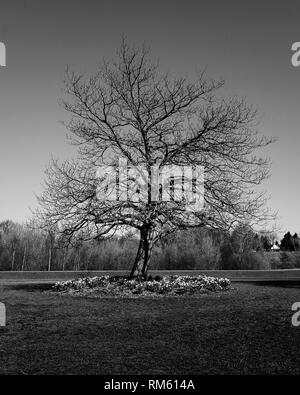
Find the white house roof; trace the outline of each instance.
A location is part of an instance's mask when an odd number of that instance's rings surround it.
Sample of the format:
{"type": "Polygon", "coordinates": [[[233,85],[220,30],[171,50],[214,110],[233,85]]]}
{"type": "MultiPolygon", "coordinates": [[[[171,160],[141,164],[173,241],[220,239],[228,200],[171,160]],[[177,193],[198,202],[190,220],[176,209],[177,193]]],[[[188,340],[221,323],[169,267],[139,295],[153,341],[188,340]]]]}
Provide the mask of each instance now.
{"type": "Polygon", "coordinates": [[[271,250],[279,250],[280,248],[278,245],[274,244],[273,246],[272,244],[271,250]]]}

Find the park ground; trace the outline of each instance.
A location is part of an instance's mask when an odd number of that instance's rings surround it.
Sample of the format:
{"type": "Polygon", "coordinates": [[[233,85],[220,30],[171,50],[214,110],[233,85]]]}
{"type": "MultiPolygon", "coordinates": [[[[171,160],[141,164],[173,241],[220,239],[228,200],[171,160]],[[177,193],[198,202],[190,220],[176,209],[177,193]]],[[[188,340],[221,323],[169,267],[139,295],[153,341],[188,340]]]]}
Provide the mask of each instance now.
{"type": "Polygon", "coordinates": [[[291,307],[294,302],[300,301],[300,282],[233,283],[233,291],[192,297],[140,298],[106,298],[96,299],[55,295],[47,290],[47,284],[20,284],[0,285],[0,301],[7,305],[7,326],[0,329],[0,374],[198,374],[300,374],[300,327],[293,327],[291,323],[292,312],[291,307]]]}

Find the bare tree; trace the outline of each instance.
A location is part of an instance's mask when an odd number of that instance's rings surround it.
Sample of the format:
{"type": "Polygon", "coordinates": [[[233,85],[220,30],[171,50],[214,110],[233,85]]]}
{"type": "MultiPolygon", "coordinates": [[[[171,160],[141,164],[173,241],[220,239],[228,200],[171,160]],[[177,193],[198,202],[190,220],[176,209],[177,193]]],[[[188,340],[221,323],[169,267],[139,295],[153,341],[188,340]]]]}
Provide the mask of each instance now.
{"type": "MultiPolygon", "coordinates": [[[[237,222],[253,223],[266,217],[265,194],[255,192],[255,186],[260,184],[269,174],[269,160],[255,156],[256,150],[269,145],[274,139],[259,136],[256,130],[257,112],[242,99],[235,97],[227,99],[217,96],[224,83],[207,80],[202,73],[193,83],[184,78],[174,78],[160,72],[158,66],[151,63],[148,49],[131,47],[123,40],[115,61],[105,62],[95,75],[90,78],[68,71],[65,83],[68,99],[62,103],[71,117],[67,125],[71,142],[78,146],[78,159],[61,163],[54,159],[47,170],[45,190],[39,200],[41,208],[39,214],[46,226],[57,224],[63,233],[69,237],[94,238],[108,237],[123,229],[133,228],[140,234],[140,242],[131,276],[146,276],[154,243],[170,233],[180,229],[203,226],[225,229],[230,229],[237,222]],[[158,181],[158,192],[154,187],[154,170],[160,174],[166,166],[177,166],[181,168],[200,166],[205,169],[204,193],[204,209],[196,209],[187,198],[174,199],[174,178],[170,177],[165,183],[158,181]],[[97,169],[102,165],[115,166],[118,158],[125,158],[131,168],[144,168],[146,176],[146,194],[136,188],[131,195],[127,190],[127,199],[122,198],[120,171],[116,168],[117,185],[114,199],[102,200],[98,198],[99,186],[110,187],[95,176],[97,169]],[[162,199],[162,185],[169,188],[169,199],[162,199]]],[[[194,171],[189,192],[197,192],[194,171]]],[[[188,184],[182,175],[182,193],[188,184]]]]}
{"type": "Polygon", "coordinates": [[[47,231],[45,239],[45,245],[48,255],[48,257],[47,270],[50,271],[52,270],[53,254],[55,246],[56,238],[56,233],[54,227],[50,228],[48,228],[47,231]]]}
{"type": "Polygon", "coordinates": [[[7,248],[9,252],[9,254],[11,258],[11,271],[17,270],[16,269],[16,254],[18,250],[20,247],[20,236],[22,232],[22,229],[20,225],[13,222],[9,220],[5,221],[0,224],[0,232],[2,233],[3,241],[7,248]]]}

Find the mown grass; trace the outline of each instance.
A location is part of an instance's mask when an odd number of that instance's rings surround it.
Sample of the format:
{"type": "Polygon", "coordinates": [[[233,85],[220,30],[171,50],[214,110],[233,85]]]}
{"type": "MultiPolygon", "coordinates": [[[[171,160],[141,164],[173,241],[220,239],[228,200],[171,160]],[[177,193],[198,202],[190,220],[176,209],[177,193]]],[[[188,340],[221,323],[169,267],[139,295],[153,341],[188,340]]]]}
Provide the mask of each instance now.
{"type": "Polygon", "coordinates": [[[8,326],[0,329],[0,374],[300,374],[300,327],[291,326],[292,304],[300,300],[299,283],[273,284],[267,283],[262,285],[246,284],[234,284],[235,289],[229,292],[204,295],[198,297],[123,299],[112,298],[92,299],[77,297],[53,295],[37,286],[0,287],[0,301],[6,303],[8,326]]]}

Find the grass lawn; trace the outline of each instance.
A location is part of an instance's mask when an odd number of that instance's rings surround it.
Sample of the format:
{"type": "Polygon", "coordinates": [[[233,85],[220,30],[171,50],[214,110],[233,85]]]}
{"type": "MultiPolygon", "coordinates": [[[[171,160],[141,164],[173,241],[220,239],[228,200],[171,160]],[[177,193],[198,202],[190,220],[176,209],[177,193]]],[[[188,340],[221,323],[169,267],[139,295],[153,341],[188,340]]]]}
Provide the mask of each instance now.
{"type": "Polygon", "coordinates": [[[126,299],[86,299],[81,297],[57,296],[41,291],[37,285],[0,287],[0,302],[6,303],[8,325],[0,329],[0,374],[300,374],[300,327],[291,327],[292,304],[300,299],[300,285],[289,283],[279,285],[271,284],[241,284],[233,284],[235,289],[229,292],[194,297],[126,299]]]}

